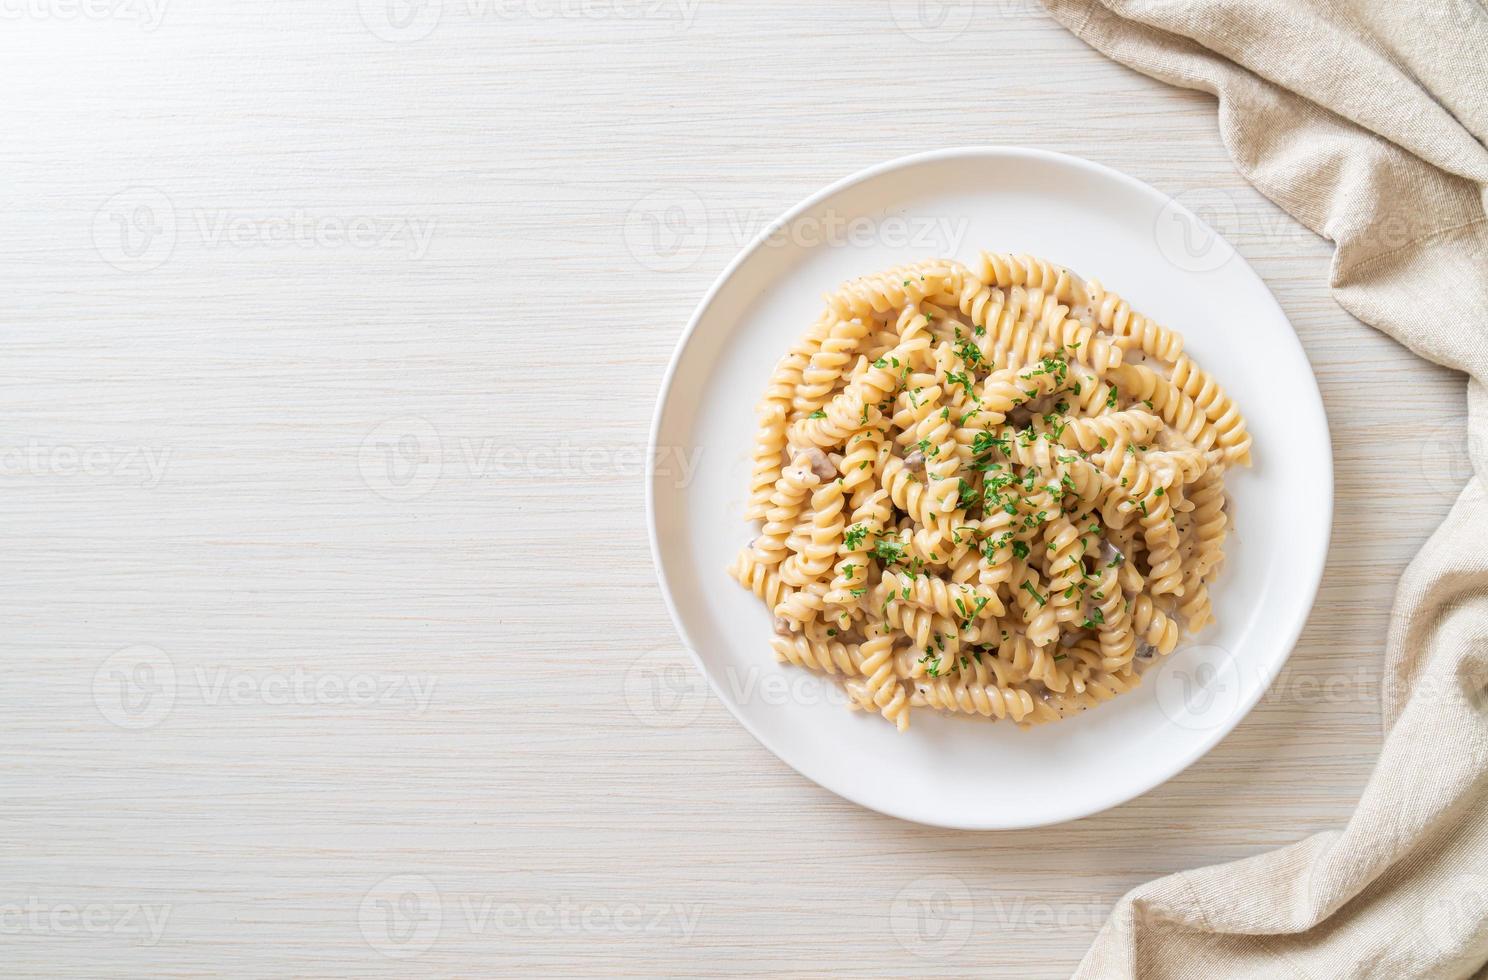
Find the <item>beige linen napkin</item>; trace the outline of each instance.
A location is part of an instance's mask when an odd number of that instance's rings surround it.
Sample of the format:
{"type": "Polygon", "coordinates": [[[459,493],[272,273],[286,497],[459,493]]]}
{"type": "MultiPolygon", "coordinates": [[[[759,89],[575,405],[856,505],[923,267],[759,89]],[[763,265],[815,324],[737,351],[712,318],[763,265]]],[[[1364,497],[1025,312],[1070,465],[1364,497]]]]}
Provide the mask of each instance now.
{"type": "Polygon", "coordinates": [[[1054,17],[1099,51],[1161,81],[1217,95],[1221,135],[1245,178],[1308,227],[1337,244],[1330,282],[1342,307],[1427,358],[1466,372],[1474,474],[1449,516],[1401,578],[1388,639],[1383,711],[1387,737],[1379,763],[1348,826],[1251,859],[1172,875],[1137,888],[1119,902],[1076,975],[1080,977],[1309,977],[1455,977],[1475,975],[1488,961],[1488,485],[1488,94],[1488,7],[1474,0],[1042,0],[1054,17]]]}

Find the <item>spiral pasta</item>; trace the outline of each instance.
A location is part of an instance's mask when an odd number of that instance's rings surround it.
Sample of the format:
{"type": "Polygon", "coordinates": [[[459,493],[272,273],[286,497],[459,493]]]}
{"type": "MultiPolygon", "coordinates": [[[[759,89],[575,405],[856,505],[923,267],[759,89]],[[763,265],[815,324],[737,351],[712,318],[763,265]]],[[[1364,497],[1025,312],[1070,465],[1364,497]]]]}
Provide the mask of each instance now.
{"type": "Polygon", "coordinates": [[[1133,310],[1126,300],[1054,263],[1024,255],[982,253],[974,271],[953,260],[935,259],[855,279],[828,296],[825,311],[778,365],[760,402],[745,513],[760,529],[728,571],[774,615],[778,660],[837,677],[854,705],[906,730],[914,707],[1028,725],[1068,718],[1133,688],[1145,666],[1214,619],[1209,589],[1222,564],[1228,519],[1223,474],[1230,465],[1250,465],[1252,443],[1238,406],[1184,349],[1182,336],[1133,310]]]}

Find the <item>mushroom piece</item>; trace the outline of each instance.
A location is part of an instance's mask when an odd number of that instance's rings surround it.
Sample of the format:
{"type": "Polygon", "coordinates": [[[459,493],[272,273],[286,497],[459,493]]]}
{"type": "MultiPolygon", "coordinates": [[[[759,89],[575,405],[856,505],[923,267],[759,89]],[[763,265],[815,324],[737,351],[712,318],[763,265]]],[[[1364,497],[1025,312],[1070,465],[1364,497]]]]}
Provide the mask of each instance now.
{"type": "Polygon", "coordinates": [[[811,447],[802,451],[796,458],[797,465],[803,465],[809,467],[812,472],[822,483],[826,483],[837,478],[838,472],[821,448],[811,447]]]}
{"type": "Polygon", "coordinates": [[[1096,321],[1094,306],[1087,281],[1073,270],[1061,267],[1054,289],[1055,294],[1060,301],[1068,305],[1071,316],[1094,328],[1096,321]]]}
{"type": "Polygon", "coordinates": [[[774,621],[774,630],[777,635],[784,636],[791,636],[795,631],[789,621],[782,617],[777,616],[774,621]]]}
{"type": "Polygon", "coordinates": [[[915,449],[904,458],[904,464],[907,469],[913,471],[920,471],[924,469],[925,457],[923,450],[915,449]]]}

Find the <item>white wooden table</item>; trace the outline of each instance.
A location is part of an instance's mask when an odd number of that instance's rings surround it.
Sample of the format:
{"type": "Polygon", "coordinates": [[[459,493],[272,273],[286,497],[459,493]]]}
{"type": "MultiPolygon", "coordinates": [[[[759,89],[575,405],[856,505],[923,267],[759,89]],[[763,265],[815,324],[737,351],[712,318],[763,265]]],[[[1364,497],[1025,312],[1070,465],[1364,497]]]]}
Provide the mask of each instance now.
{"type": "Polygon", "coordinates": [[[1396,577],[1446,510],[1461,477],[1462,385],[1349,317],[1327,295],[1329,250],[1239,180],[1220,145],[1210,98],[1168,88],[1103,60],[1023,0],[944,4],[777,0],[445,0],[436,4],[28,0],[6,7],[0,42],[0,204],[0,523],[5,535],[0,733],[0,971],[8,975],[693,975],[702,974],[1060,976],[1069,973],[1118,895],[1151,877],[1279,846],[1345,821],[1376,755],[1381,642],[1396,577]],[[1280,297],[1316,367],[1333,427],[1338,486],[1333,551],[1313,618],[1275,691],[1220,747],[1177,779],[1128,805],[1069,826],[1004,835],[936,831],[864,812],[797,777],[698,689],[659,598],[644,535],[641,457],[658,381],[688,313],[724,264],[772,216],[833,178],[910,151],[982,142],[1035,145],[1106,162],[1179,197],[1225,231],[1280,297]],[[637,701],[636,684],[676,683],[676,702],[637,701]]]}

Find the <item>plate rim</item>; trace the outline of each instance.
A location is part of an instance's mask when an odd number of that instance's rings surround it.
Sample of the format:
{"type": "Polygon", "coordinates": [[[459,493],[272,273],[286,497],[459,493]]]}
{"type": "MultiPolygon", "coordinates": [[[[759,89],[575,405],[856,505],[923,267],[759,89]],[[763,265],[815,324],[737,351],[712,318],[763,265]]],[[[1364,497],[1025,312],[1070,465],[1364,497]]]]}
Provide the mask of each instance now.
{"type": "Polygon", "coordinates": [[[1332,432],[1316,375],[1295,328],[1267,282],[1232,244],[1180,201],[1141,180],[1105,164],[1070,154],[1033,147],[983,144],[944,148],[892,158],[855,171],[818,189],[765,225],[723,268],[696,305],[671,354],[658,391],[647,441],[644,502],[651,557],[667,612],[693,663],[715,696],[756,742],[804,779],[864,809],[915,824],[947,829],[984,831],[1034,829],[1081,820],[1125,804],[1174,779],[1210,752],[1249,716],[1291,658],[1315,606],[1331,545],[1336,506],[1332,432]],[[1146,195],[1153,195],[1225,243],[1233,255],[1263,287],[1265,298],[1290,332],[1306,365],[1326,451],[1325,456],[1321,546],[1308,558],[1306,599],[1285,631],[1284,651],[1267,671],[1257,671],[1260,681],[1226,721],[1214,727],[1167,773],[1135,781],[1133,787],[1050,816],[1022,821],[928,819],[894,804],[870,803],[848,787],[829,784],[803,771],[756,729],[708,670],[678,610],[662,556],[656,510],[657,453],[666,407],[677,379],[680,363],[704,316],[728,281],[781,227],[840,192],[890,172],[951,159],[976,158],[1018,158],[1056,162],[1112,179],[1146,195]]]}

